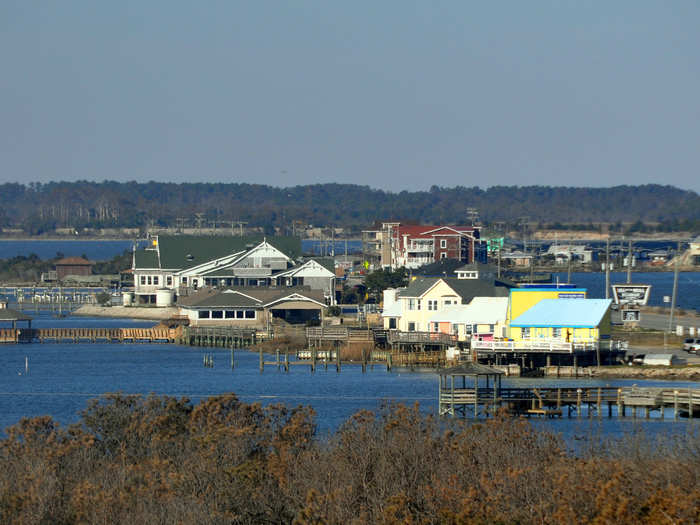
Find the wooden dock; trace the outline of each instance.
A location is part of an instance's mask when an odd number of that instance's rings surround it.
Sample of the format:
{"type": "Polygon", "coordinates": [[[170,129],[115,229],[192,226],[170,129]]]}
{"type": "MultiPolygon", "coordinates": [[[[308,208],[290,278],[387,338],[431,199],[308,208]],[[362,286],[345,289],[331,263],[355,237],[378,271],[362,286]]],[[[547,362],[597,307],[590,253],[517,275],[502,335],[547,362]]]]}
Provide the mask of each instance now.
{"type": "Polygon", "coordinates": [[[160,326],[149,328],[48,328],[0,329],[0,343],[16,344],[21,343],[62,343],[66,342],[75,343],[115,342],[120,343],[128,342],[135,343],[176,343],[181,337],[182,328],[164,328],[160,326]]]}
{"type": "Polygon", "coordinates": [[[513,415],[557,417],[567,416],[581,418],[585,414],[589,417],[640,417],[640,410],[645,418],[649,418],[654,411],[658,412],[660,418],[664,418],[666,409],[673,409],[673,418],[677,419],[681,415],[692,417],[700,415],[700,389],[639,388],[635,387],[581,387],[479,388],[454,388],[450,385],[441,381],[439,389],[439,414],[466,417],[493,416],[498,410],[504,410],[513,415]]]}

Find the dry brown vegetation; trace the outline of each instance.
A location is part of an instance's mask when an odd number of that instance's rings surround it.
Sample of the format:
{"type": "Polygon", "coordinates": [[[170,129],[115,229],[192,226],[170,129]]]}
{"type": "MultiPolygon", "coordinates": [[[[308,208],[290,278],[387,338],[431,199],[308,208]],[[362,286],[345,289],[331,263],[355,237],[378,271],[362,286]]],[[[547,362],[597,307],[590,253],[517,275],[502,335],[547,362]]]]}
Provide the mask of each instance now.
{"type": "Polygon", "coordinates": [[[313,410],[241,403],[233,394],[215,397],[195,406],[183,399],[111,395],[90,402],[79,425],[62,429],[48,417],[25,419],[7,430],[7,438],[0,442],[0,523],[118,523],[141,524],[168,523],[449,523],[594,523],[693,523],[700,520],[700,448],[695,438],[680,439],[665,448],[639,435],[609,448],[571,452],[559,437],[533,428],[526,422],[501,417],[477,424],[447,423],[419,413],[418,407],[392,406],[378,413],[358,412],[327,440],[316,439],[313,410]]]}

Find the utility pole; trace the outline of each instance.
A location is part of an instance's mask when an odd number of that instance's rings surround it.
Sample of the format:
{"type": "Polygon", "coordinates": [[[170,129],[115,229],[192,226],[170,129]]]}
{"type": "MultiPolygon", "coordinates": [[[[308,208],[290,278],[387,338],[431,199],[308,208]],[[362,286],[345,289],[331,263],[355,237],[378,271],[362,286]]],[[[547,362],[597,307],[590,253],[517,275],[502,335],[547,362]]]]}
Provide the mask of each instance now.
{"type": "Polygon", "coordinates": [[[609,258],[610,240],[609,235],[606,241],[606,246],[605,279],[605,298],[609,300],[610,280],[610,265],[609,258]]]}
{"type": "Polygon", "coordinates": [[[204,220],[204,213],[199,212],[201,213],[195,213],[195,221],[197,225],[198,232],[201,234],[201,229],[202,223],[204,220]]]}
{"type": "Polygon", "coordinates": [[[632,241],[630,238],[628,247],[627,268],[627,276],[626,283],[629,284],[631,283],[631,279],[632,257],[632,241]]]}
{"type": "Polygon", "coordinates": [[[677,296],[677,289],[679,272],[679,268],[681,248],[681,243],[679,240],[678,244],[678,248],[675,259],[674,268],[674,277],[672,293],[671,305],[669,319],[669,332],[672,332],[673,326],[674,316],[674,312],[677,296]]]}

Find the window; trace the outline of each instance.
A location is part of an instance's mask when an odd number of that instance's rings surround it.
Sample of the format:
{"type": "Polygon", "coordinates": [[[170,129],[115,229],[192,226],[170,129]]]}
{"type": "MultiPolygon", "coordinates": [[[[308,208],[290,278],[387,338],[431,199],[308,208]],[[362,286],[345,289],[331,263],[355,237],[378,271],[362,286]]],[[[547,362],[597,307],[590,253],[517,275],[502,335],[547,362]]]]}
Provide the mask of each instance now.
{"type": "Polygon", "coordinates": [[[167,276],[166,278],[166,282],[167,286],[172,286],[172,276],[167,276]]]}
{"type": "Polygon", "coordinates": [[[553,328],[553,338],[555,338],[560,339],[562,335],[562,329],[560,328],[553,328]]]}
{"type": "Polygon", "coordinates": [[[409,332],[417,330],[414,322],[409,322],[408,325],[408,330],[409,332]]]}
{"type": "Polygon", "coordinates": [[[225,310],[225,318],[228,319],[233,319],[235,316],[235,312],[231,310],[227,310],[226,312],[225,310]]]}
{"type": "Polygon", "coordinates": [[[494,328],[495,328],[494,324],[489,324],[489,333],[494,333],[494,328]]]}
{"type": "Polygon", "coordinates": [[[446,239],[441,239],[440,242],[440,248],[446,248],[446,239]]]}
{"type": "Polygon", "coordinates": [[[528,327],[526,328],[522,328],[521,331],[523,340],[524,339],[529,339],[531,336],[530,328],[528,327]]]}
{"type": "Polygon", "coordinates": [[[221,310],[215,310],[211,312],[211,318],[214,319],[223,319],[223,311],[221,310]]]}
{"type": "Polygon", "coordinates": [[[255,311],[253,310],[245,310],[245,318],[248,319],[255,319],[255,311]]]}
{"type": "Polygon", "coordinates": [[[210,317],[210,311],[200,310],[198,313],[198,318],[201,319],[209,319],[210,317]]]}
{"type": "Polygon", "coordinates": [[[181,283],[184,285],[188,284],[187,283],[187,277],[182,277],[181,279],[181,283]]]}
{"type": "Polygon", "coordinates": [[[459,325],[455,323],[455,324],[452,325],[452,331],[453,335],[457,336],[459,332],[459,325]]]}
{"type": "Polygon", "coordinates": [[[452,304],[452,301],[448,299],[444,301],[444,306],[448,306],[452,304]]]}
{"type": "Polygon", "coordinates": [[[421,310],[421,301],[420,298],[417,302],[417,310],[421,310]]]}
{"type": "Polygon", "coordinates": [[[153,283],[154,285],[158,285],[159,283],[159,278],[158,276],[154,276],[153,279],[153,283]]]}
{"type": "Polygon", "coordinates": [[[440,259],[446,259],[447,257],[447,256],[446,252],[441,252],[440,255],[440,259]]]}
{"type": "Polygon", "coordinates": [[[237,310],[236,313],[236,318],[239,319],[243,319],[243,311],[241,310],[237,310]]]}
{"type": "Polygon", "coordinates": [[[408,310],[415,310],[415,299],[408,299],[408,310]]]}
{"type": "Polygon", "coordinates": [[[397,327],[397,322],[396,318],[390,318],[389,321],[389,329],[396,329],[397,327]]]}
{"type": "Polygon", "coordinates": [[[465,324],[465,334],[467,335],[471,335],[473,331],[473,326],[470,324],[465,324]]]}
{"type": "Polygon", "coordinates": [[[428,300],[428,310],[431,311],[435,311],[438,309],[437,304],[438,306],[438,301],[436,300],[428,300]]]}
{"type": "Polygon", "coordinates": [[[435,332],[439,332],[439,324],[438,322],[434,322],[433,324],[432,322],[432,331],[435,332]]]}
{"type": "Polygon", "coordinates": [[[148,275],[150,276],[147,276],[147,283],[148,285],[152,285],[152,276],[148,275]]]}
{"type": "Polygon", "coordinates": [[[146,283],[146,277],[142,275],[141,277],[140,275],[140,283],[141,285],[145,285],[146,283]]]}

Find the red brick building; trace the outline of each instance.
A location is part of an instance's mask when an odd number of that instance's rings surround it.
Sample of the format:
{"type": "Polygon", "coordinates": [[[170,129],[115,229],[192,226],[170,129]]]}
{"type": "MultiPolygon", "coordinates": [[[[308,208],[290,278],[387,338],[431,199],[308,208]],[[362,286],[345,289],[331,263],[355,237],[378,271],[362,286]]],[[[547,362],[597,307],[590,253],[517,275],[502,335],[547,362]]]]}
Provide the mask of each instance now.
{"type": "Polygon", "coordinates": [[[81,257],[69,257],[58,260],[55,264],[56,270],[56,276],[59,281],[64,279],[67,275],[88,276],[92,274],[92,267],[94,263],[81,257]]]}
{"type": "Polygon", "coordinates": [[[383,227],[382,248],[382,266],[415,268],[444,259],[456,259],[468,264],[475,262],[480,240],[480,226],[442,226],[420,225],[403,225],[399,223],[385,223],[383,227]]]}

